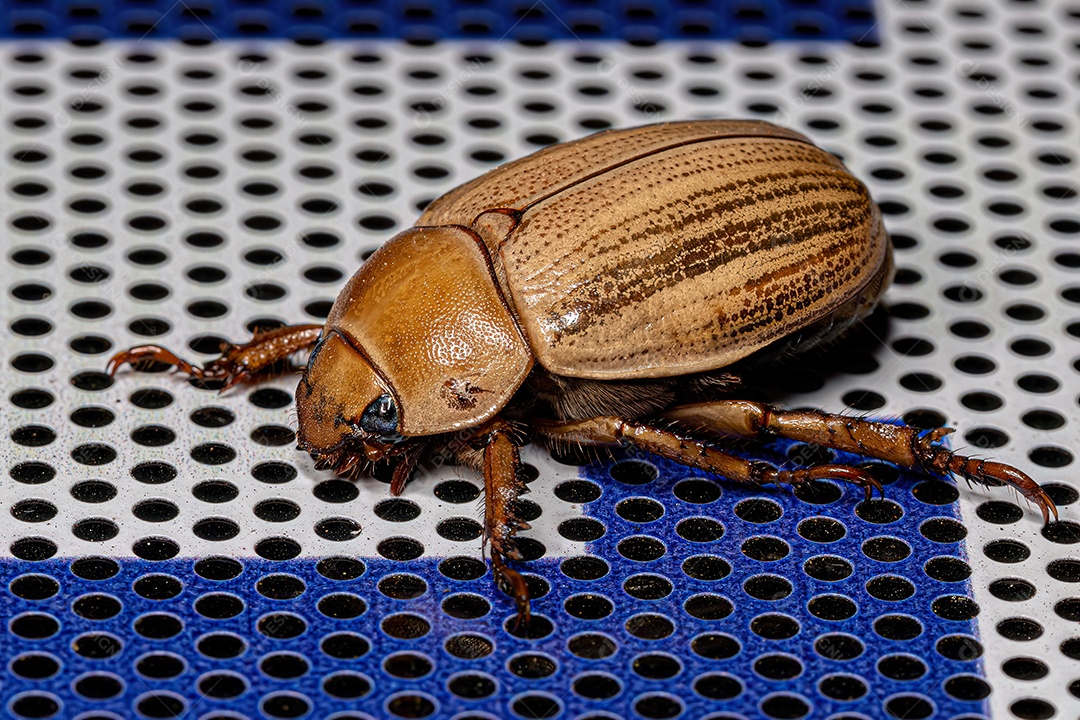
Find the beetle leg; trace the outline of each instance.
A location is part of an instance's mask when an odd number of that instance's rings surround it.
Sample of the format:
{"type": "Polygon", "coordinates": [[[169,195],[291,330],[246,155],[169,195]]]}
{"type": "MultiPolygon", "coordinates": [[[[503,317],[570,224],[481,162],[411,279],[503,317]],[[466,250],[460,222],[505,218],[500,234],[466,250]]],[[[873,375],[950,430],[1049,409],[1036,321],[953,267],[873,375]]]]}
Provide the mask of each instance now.
{"type": "Polygon", "coordinates": [[[252,340],[244,345],[224,344],[221,356],[202,367],[195,366],[167,349],[156,345],[137,346],[115,354],[108,362],[107,371],[112,377],[124,363],[135,366],[148,361],[158,362],[175,367],[200,381],[219,380],[224,382],[223,391],[237,384],[245,382],[280,360],[285,359],[302,350],[310,348],[318,342],[323,325],[295,325],[282,327],[267,331],[256,331],[252,340]]]}
{"type": "Polygon", "coordinates": [[[874,490],[882,491],[879,481],[866,471],[846,465],[825,465],[787,470],[779,469],[767,463],[745,459],[723,451],[709,444],[666,429],[609,416],[602,416],[584,420],[559,423],[555,422],[534,421],[534,426],[542,435],[555,442],[574,442],[586,445],[631,445],[682,464],[715,473],[733,481],[761,484],[779,484],[796,485],[810,481],[828,478],[838,479],[862,487],[868,500],[874,490]]]}
{"type": "Polygon", "coordinates": [[[927,431],[911,427],[814,411],[785,411],[754,401],[728,400],[682,406],[666,411],[662,417],[692,431],[719,433],[731,436],[760,439],[781,437],[863,455],[939,476],[954,475],[985,486],[1008,485],[1039,508],[1045,523],[1058,516],[1057,508],[1043,489],[1025,473],[1007,464],[976,459],[957,454],[942,446],[939,441],[954,431],[948,427],[927,431]]]}
{"type": "Polygon", "coordinates": [[[515,508],[518,497],[524,489],[517,473],[520,462],[518,447],[513,438],[513,432],[506,423],[497,419],[488,426],[484,439],[483,454],[485,489],[485,509],[484,540],[490,547],[493,574],[498,587],[514,599],[517,609],[516,627],[530,622],[530,599],[527,585],[522,575],[507,565],[506,560],[521,560],[521,555],[512,538],[517,531],[529,529],[529,525],[517,517],[515,508]]]}

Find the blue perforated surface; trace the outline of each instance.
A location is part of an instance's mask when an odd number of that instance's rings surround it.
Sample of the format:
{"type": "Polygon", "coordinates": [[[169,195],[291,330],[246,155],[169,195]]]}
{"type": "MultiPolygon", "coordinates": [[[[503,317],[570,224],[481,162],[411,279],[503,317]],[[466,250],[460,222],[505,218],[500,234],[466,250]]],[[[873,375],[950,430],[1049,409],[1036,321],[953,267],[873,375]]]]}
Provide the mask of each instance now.
{"type": "Polygon", "coordinates": [[[83,42],[112,38],[147,39],[180,38],[195,43],[224,38],[289,38],[307,42],[338,38],[387,38],[423,42],[452,38],[525,41],[619,39],[635,42],[652,42],[668,39],[740,39],[762,41],[786,39],[868,41],[876,39],[872,0],[745,0],[741,2],[677,0],[670,2],[647,0],[632,3],[555,0],[523,0],[515,3],[481,2],[372,2],[288,0],[233,2],[217,0],[155,1],[113,0],[107,3],[73,0],[43,3],[32,0],[9,0],[0,7],[0,36],[23,38],[64,37],[83,42]]]}
{"type": "MultiPolygon", "coordinates": [[[[444,576],[435,560],[363,559],[364,573],[350,579],[328,579],[311,560],[240,559],[240,564],[199,565],[189,558],[160,561],[121,560],[95,581],[76,576],[68,559],[0,564],[7,593],[0,594],[0,616],[10,618],[3,651],[10,660],[8,681],[0,689],[5,705],[25,717],[45,716],[53,703],[65,718],[90,707],[147,717],[198,716],[219,709],[272,717],[323,716],[358,708],[374,716],[447,717],[462,711],[485,711],[497,717],[572,717],[600,709],[628,717],[700,717],[718,711],[797,718],[810,708],[815,718],[841,711],[910,717],[980,711],[979,646],[967,582],[935,579],[967,577],[956,515],[951,486],[907,475],[888,485],[888,500],[862,504],[860,491],[825,483],[799,500],[788,491],[767,492],[697,481],[703,475],[655,458],[586,465],[582,481],[559,490],[571,500],[600,496],[587,504],[584,532],[604,533],[587,547],[595,561],[583,571],[551,558],[526,565],[548,591],[533,602],[535,620],[526,633],[514,630],[512,604],[500,596],[489,607],[490,575],[464,581],[444,576]],[[406,572],[406,600],[387,597],[381,579],[406,572]],[[484,657],[463,660],[455,645],[464,633],[478,639],[469,645],[484,657]],[[56,672],[28,678],[23,668],[48,667],[52,660],[56,672]],[[243,649],[223,650],[221,634],[230,634],[243,649]],[[175,619],[175,632],[162,629],[161,614],[175,619]]],[[[360,566],[332,561],[318,566],[332,576],[353,575],[360,566]]]]}

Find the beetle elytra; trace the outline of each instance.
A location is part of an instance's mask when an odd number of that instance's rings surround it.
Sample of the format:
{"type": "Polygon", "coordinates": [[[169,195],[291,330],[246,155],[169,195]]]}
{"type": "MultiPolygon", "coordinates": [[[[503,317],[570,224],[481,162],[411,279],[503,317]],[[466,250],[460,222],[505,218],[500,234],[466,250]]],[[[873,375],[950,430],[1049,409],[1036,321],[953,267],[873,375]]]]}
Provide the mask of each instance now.
{"type": "Polygon", "coordinates": [[[296,394],[299,446],[325,467],[350,477],[370,471],[375,462],[393,462],[391,493],[400,494],[415,465],[436,454],[448,455],[484,474],[485,534],[497,583],[517,601],[519,618],[528,619],[529,599],[525,581],[507,562],[520,558],[513,535],[529,526],[515,515],[516,498],[525,488],[518,475],[518,447],[526,436],[544,444],[627,445],[738,481],[795,485],[826,477],[854,483],[869,492],[881,486],[866,469],[832,464],[786,470],[724,452],[716,437],[759,439],[784,437],[987,485],[1009,484],[1041,509],[1045,522],[1057,508],[1029,476],[1008,465],[960,456],[940,445],[947,428],[930,431],[814,411],[786,411],[738,397],[738,374],[748,366],[806,350],[835,339],[873,308],[892,277],[891,247],[878,210],[865,187],[834,157],[795,132],[757,121],[692,121],[605,132],[546,149],[491,171],[432,202],[415,226],[390,240],[364,263],[339,294],[325,325],[288,326],[258,333],[248,344],[225,347],[222,357],[200,369],[157,345],[134,347],[111,358],[109,370],[150,359],[173,365],[198,378],[223,380],[225,387],[247,380],[300,350],[312,349],[296,394]]]}

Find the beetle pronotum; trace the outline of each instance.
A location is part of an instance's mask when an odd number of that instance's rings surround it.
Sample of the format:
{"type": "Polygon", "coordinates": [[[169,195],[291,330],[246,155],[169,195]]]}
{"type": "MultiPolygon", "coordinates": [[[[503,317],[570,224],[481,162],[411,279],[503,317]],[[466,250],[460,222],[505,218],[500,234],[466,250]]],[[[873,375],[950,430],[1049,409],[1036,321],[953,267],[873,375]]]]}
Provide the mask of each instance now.
{"type": "Polygon", "coordinates": [[[940,445],[949,428],[930,431],[814,411],[786,411],[738,397],[738,375],[745,367],[832,341],[872,309],[893,275],[890,242],[869,192],[837,159],[794,131],[756,121],[693,121],[605,132],[543,150],[494,170],[433,201],[413,227],[388,241],[358,270],[338,296],[325,325],[296,325],[258,333],[249,343],[224,347],[223,356],[200,369],[157,345],[135,347],[111,358],[109,370],[148,359],[170,364],[198,378],[223,380],[227,389],[299,351],[312,349],[296,393],[299,448],[314,455],[318,466],[352,478],[380,462],[394,462],[391,492],[399,495],[416,464],[438,452],[484,473],[486,535],[496,582],[517,601],[519,618],[529,618],[526,582],[506,561],[520,558],[513,535],[529,526],[515,516],[515,501],[525,488],[518,476],[518,446],[526,436],[543,443],[634,447],[740,482],[790,484],[831,477],[856,484],[870,494],[879,484],[865,469],[831,464],[784,470],[723,451],[716,436],[757,439],[779,436],[874,458],[938,475],[956,475],[986,485],[1008,484],[1040,507],[1045,522],[1057,509],[1037,483],[1012,466],[960,456],[940,445]]]}

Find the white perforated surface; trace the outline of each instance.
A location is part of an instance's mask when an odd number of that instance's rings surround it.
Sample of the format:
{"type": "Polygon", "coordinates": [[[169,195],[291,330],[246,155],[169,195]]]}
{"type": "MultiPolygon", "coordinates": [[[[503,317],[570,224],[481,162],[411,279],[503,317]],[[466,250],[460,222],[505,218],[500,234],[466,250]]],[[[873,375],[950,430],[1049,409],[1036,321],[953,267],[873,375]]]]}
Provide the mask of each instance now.
{"type": "MultiPolygon", "coordinates": [[[[0,554],[21,538],[46,537],[65,554],[127,554],[144,537],[170,537],[184,555],[253,553],[257,539],[288,534],[307,556],[335,554],[349,536],[351,553],[374,555],[380,539],[405,535],[420,539],[429,555],[478,555],[478,539],[436,529],[441,520],[480,517],[476,502],[445,502],[436,491],[442,481],[474,477],[452,468],[439,469],[411,485],[406,498],[422,510],[422,522],[389,522],[375,508],[388,495],[382,483],[360,484],[359,530],[319,522],[340,517],[328,477],[292,448],[290,411],[266,388],[293,390],[294,377],[220,395],[192,389],[178,377],[123,374],[107,389],[91,390],[112,351],[153,338],[200,361],[212,357],[189,347],[205,335],[242,339],[257,319],[316,322],[367,251],[413,220],[425,201],[507,159],[598,129],[693,117],[759,117],[794,126],[842,157],[884,205],[897,246],[898,281],[886,297],[893,314],[886,341],[871,354],[837,360],[838,371],[782,398],[788,404],[902,417],[914,410],[935,410],[959,431],[953,444],[1024,467],[1040,482],[1053,483],[1064,521],[1049,531],[1008,492],[960,488],[994,717],[1075,717],[1080,710],[1080,559],[1074,513],[1080,358],[1080,212],[1077,208],[1080,5],[885,4],[882,48],[702,45],[646,48],[570,43],[534,48],[505,44],[456,45],[211,46],[196,49],[146,43],[92,47],[4,47],[0,139],[5,196],[2,202],[5,349],[3,461],[8,471],[33,461],[51,464],[59,479],[43,487],[4,478],[0,554]],[[219,466],[191,457],[206,442],[229,447],[243,468],[276,461],[297,468],[299,483],[235,482],[236,498],[216,504],[197,499],[192,490],[222,475],[219,466]],[[113,468],[165,461],[178,471],[175,481],[151,485],[86,464],[88,443],[105,443],[119,453],[113,468]],[[71,499],[69,490],[106,477],[116,496],[99,504],[71,499]],[[205,427],[191,417],[205,407],[225,408],[236,419],[222,427],[205,427]],[[985,547],[1005,538],[1020,545],[985,547]]],[[[524,457],[545,477],[527,498],[544,508],[530,533],[554,556],[580,554],[584,545],[561,537],[557,528],[579,508],[556,497],[555,487],[577,473],[529,447],[524,457]]]]}

